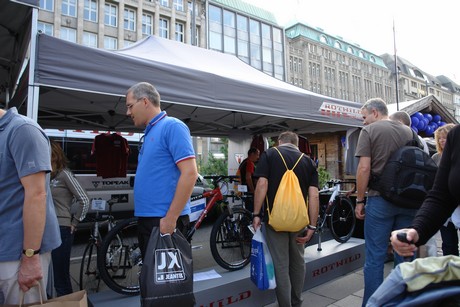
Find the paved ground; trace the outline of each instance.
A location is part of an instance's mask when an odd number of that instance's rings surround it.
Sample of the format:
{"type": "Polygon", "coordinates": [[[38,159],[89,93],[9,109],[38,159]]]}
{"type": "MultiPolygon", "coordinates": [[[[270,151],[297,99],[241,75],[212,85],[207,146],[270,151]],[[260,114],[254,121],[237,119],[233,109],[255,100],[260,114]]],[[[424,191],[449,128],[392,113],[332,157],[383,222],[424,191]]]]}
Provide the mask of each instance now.
{"type": "MultiPolygon", "coordinates": [[[[317,307],[328,306],[356,307],[361,306],[364,284],[362,268],[330,281],[304,292],[303,296],[304,300],[303,306],[313,306],[317,307]]],[[[225,270],[217,266],[211,255],[208,242],[211,225],[204,225],[203,228],[196,232],[192,245],[197,248],[193,248],[194,268],[195,271],[205,270],[209,268],[215,268],[218,272],[225,270]]],[[[73,280],[74,290],[78,290],[78,280],[81,257],[89,232],[79,234],[76,240],[72,253],[71,270],[71,275],[73,280]]],[[[393,262],[385,263],[385,276],[388,275],[393,267],[393,262]]],[[[439,234],[437,238],[438,246],[438,254],[441,255],[440,246],[441,242],[439,234]]],[[[102,282],[100,291],[105,291],[107,288],[102,282]]],[[[266,307],[277,307],[276,302],[266,307]]],[[[324,240],[330,239],[326,233],[324,240]]]]}

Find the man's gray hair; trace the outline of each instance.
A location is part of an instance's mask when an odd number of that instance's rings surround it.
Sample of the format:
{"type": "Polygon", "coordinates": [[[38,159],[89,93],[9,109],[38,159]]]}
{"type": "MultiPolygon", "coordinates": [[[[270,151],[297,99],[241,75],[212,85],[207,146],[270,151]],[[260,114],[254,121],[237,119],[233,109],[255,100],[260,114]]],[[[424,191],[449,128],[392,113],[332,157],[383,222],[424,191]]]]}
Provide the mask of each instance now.
{"type": "Polygon", "coordinates": [[[374,109],[376,110],[384,116],[388,116],[388,109],[384,100],[380,98],[372,98],[365,102],[361,109],[366,109],[369,113],[374,109]]]}
{"type": "Polygon", "coordinates": [[[397,111],[389,116],[390,120],[397,121],[398,121],[409,127],[411,126],[411,120],[410,116],[407,112],[403,111],[397,111]]]}
{"type": "Polygon", "coordinates": [[[147,82],[141,82],[132,86],[128,89],[127,93],[132,93],[134,99],[140,99],[144,97],[151,101],[154,106],[160,107],[160,102],[161,98],[160,95],[156,89],[153,85],[147,82]]]}
{"type": "Polygon", "coordinates": [[[285,131],[280,134],[278,138],[278,141],[284,144],[285,143],[289,143],[298,146],[299,140],[298,135],[295,133],[291,131],[285,131]]]}

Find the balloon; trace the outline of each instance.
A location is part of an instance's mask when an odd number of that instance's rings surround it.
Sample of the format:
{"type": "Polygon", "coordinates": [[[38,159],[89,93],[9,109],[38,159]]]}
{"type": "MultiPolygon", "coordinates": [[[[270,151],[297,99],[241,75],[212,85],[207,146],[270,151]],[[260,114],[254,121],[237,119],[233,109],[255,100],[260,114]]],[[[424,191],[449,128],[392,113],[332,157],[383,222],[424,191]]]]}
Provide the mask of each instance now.
{"type": "Polygon", "coordinates": [[[438,128],[438,124],[435,122],[431,122],[430,125],[431,126],[433,127],[433,131],[434,131],[438,128]]]}
{"type": "Polygon", "coordinates": [[[431,114],[427,113],[425,113],[424,116],[427,120],[428,118],[428,122],[431,122],[433,120],[433,116],[431,114]]]}
{"type": "Polygon", "coordinates": [[[412,116],[411,119],[411,125],[416,127],[418,125],[419,121],[420,121],[418,117],[414,116],[412,116]]]}
{"type": "Polygon", "coordinates": [[[423,120],[424,121],[426,125],[428,125],[430,121],[429,122],[428,118],[424,117],[423,120]]]}
{"type": "Polygon", "coordinates": [[[429,136],[433,135],[433,130],[432,126],[427,126],[425,130],[426,135],[429,136]]]}
{"type": "Polygon", "coordinates": [[[418,130],[417,127],[413,126],[411,126],[412,130],[417,134],[418,134],[418,130]]]}
{"type": "Polygon", "coordinates": [[[420,112],[416,112],[414,115],[420,120],[422,120],[424,117],[422,113],[420,112]]]}
{"type": "Polygon", "coordinates": [[[424,120],[420,120],[417,126],[417,129],[420,131],[424,131],[426,127],[425,121],[424,120]]]}
{"type": "Polygon", "coordinates": [[[440,122],[441,120],[441,116],[439,114],[435,114],[433,117],[433,122],[440,122]]]}
{"type": "Polygon", "coordinates": [[[439,127],[446,125],[446,122],[442,121],[441,121],[438,126],[439,127]]]}

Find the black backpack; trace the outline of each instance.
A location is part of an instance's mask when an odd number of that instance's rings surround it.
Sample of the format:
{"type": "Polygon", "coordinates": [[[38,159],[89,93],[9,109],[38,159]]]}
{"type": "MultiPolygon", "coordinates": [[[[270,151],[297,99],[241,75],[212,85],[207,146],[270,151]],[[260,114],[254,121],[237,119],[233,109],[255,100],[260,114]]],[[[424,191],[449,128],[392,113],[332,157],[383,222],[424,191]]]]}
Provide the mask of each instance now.
{"type": "Polygon", "coordinates": [[[386,200],[400,207],[416,209],[420,208],[428,192],[432,188],[437,170],[437,166],[430,156],[420,148],[420,143],[417,135],[413,133],[414,139],[404,146],[395,151],[388,160],[381,175],[372,178],[369,186],[373,189],[379,191],[382,197],[386,200]]]}

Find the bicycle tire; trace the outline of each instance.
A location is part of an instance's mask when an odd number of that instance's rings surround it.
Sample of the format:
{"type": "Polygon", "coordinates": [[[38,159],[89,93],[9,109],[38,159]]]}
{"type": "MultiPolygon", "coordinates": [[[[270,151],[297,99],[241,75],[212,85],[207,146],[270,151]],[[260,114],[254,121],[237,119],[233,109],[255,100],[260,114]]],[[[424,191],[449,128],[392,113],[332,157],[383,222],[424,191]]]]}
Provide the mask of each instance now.
{"type": "Polygon", "coordinates": [[[80,290],[85,290],[89,293],[95,293],[99,291],[100,282],[100,278],[99,273],[97,267],[97,244],[93,241],[88,243],[84,251],[82,258],[80,269],[79,284],[80,290]]]}
{"type": "Polygon", "coordinates": [[[120,222],[111,230],[107,234],[104,238],[101,248],[98,255],[98,268],[102,279],[111,290],[124,295],[137,295],[140,293],[139,276],[142,263],[141,254],[138,243],[137,232],[137,218],[132,218],[120,222]]]}
{"type": "Polygon", "coordinates": [[[213,257],[218,264],[225,269],[232,271],[241,269],[247,265],[250,261],[251,251],[251,244],[253,235],[248,226],[252,224],[252,216],[250,212],[243,208],[233,208],[233,213],[232,214],[227,210],[222,214],[219,217],[213,226],[210,238],[210,246],[213,257]]]}
{"type": "Polygon", "coordinates": [[[350,199],[346,197],[337,197],[333,204],[330,212],[331,212],[329,223],[330,230],[333,237],[337,242],[344,243],[348,241],[352,235],[356,224],[356,219],[353,205],[350,199]]]}

